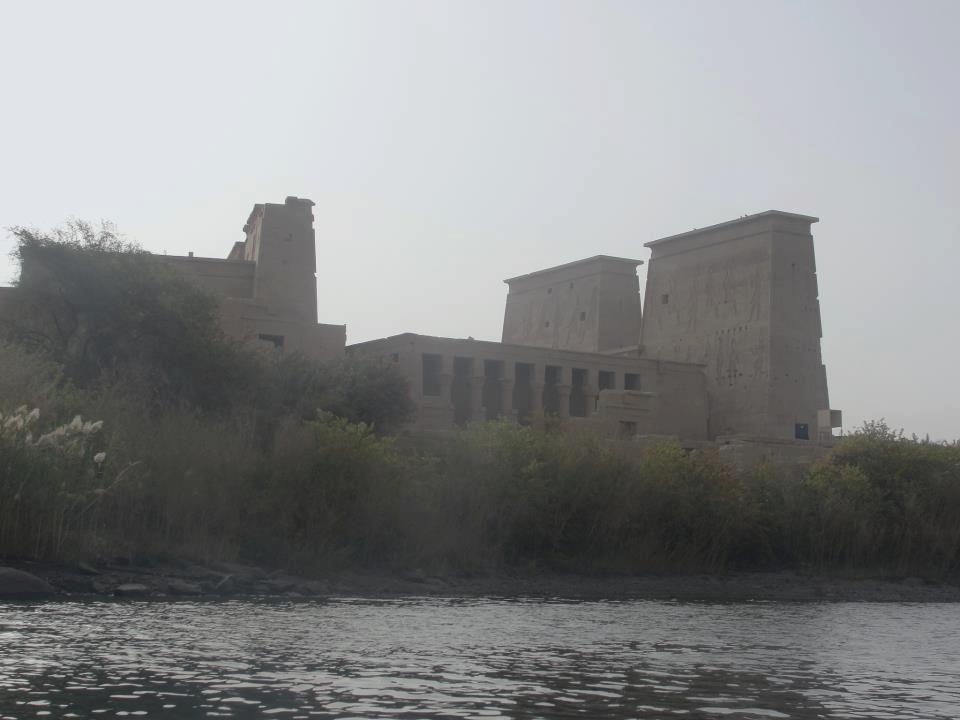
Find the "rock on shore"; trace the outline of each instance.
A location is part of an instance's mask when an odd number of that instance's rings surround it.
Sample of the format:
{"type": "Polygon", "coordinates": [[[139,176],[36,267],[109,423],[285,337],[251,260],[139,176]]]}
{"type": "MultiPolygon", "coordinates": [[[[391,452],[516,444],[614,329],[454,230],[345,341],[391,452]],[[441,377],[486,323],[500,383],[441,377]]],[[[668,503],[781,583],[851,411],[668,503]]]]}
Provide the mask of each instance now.
{"type": "Polygon", "coordinates": [[[10,567],[0,567],[0,599],[24,599],[50,596],[56,592],[55,588],[39,577],[30,573],[10,567]]]}

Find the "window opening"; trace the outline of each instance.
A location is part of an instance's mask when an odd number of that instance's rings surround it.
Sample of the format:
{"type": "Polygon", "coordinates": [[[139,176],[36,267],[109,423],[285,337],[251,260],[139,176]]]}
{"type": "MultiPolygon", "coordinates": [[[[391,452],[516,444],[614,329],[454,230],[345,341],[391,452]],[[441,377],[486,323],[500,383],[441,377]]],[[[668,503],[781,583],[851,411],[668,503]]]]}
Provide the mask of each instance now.
{"type": "Polygon", "coordinates": [[[280,335],[266,334],[259,334],[258,336],[259,340],[271,343],[277,349],[282,349],[284,346],[284,336],[280,335]]]}
{"type": "Polygon", "coordinates": [[[422,391],[424,396],[439,396],[441,393],[441,384],[440,380],[441,368],[441,356],[437,354],[428,354],[424,353],[422,357],[422,391]]]}

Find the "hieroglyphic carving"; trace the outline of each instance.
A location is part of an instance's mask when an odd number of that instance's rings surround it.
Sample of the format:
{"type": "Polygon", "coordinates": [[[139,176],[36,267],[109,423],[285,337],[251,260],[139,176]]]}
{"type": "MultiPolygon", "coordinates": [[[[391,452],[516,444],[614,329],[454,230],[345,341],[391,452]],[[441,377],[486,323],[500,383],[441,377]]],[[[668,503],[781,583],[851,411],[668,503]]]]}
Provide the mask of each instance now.
{"type": "Polygon", "coordinates": [[[757,337],[757,342],[753,352],[752,374],[754,378],[758,378],[765,377],[768,373],[769,352],[768,351],[768,340],[766,332],[760,332],[757,337]]]}
{"type": "Polygon", "coordinates": [[[728,338],[728,352],[726,372],[727,383],[733,385],[736,381],[739,364],[739,355],[737,347],[736,334],[730,334],[728,338]]]}
{"type": "Polygon", "coordinates": [[[721,380],[723,372],[723,365],[725,338],[721,334],[718,338],[716,350],[714,358],[714,364],[715,370],[714,375],[717,382],[721,380]]]}
{"type": "Polygon", "coordinates": [[[685,306],[687,315],[685,326],[687,332],[691,333],[696,331],[698,323],[698,318],[701,290],[700,285],[700,276],[696,276],[689,282],[689,299],[685,306]]]}
{"type": "Polygon", "coordinates": [[[748,320],[750,322],[758,321],[761,317],[761,303],[764,289],[766,285],[761,268],[757,266],[750,281],[751,292],[750,309],[748,320]]]}
{"type": "Polygon", "coordinates": [[[720,317],[720,305],[716,301],[716,295],[715,264],[711,264],[708,268],[704,284],[704,295],[713,310],[713,315],[714,321],[720,317]]]}
{"type": "Polygon", "coordinates": [[[724,264],[724,270],[722,282],[723,300],[723,304],[730,304],[733,311],[734,315],[738,314],[738,309],[736,299],[736,283],[733,277],[733,263],[728,259],[724,264]]]}

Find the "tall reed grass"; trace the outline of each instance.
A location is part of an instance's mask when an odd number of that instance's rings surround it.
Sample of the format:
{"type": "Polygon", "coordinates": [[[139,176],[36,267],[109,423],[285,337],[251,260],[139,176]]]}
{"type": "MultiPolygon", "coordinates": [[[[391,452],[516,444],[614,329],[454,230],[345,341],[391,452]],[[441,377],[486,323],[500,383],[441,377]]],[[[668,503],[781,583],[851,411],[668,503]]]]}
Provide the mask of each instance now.
{"type": "MultiPolygon", "coordinates": [[[[269,438],[250,416],[205,416],[183,408],[145,414],[136,393],[119,383],[80,392],[51,382],[56,372],[39,367],[0,388],[0,556],[59,560],[178,557],[243,560],[311,572],[347,567],[416,568],[443,574],[478,574],[517,568],[603,573],[719,571],[789,567],[944,578],[960,576],[960,446],[906,438],[881,423],[870,423],[846,438],[799,481],[764,469],[740,476],[713,452],[687,452],[675,443],[652,447],[639,461],[625,455],[618,444],[594,437],[494,423],[473,427],[427,452],[411,450],[367,426],[325,412],[306,419],[301,411],[271,419],[269,438]]],[[[0,348],[0,367],[24,360],[15,350],[0,348]]]]}

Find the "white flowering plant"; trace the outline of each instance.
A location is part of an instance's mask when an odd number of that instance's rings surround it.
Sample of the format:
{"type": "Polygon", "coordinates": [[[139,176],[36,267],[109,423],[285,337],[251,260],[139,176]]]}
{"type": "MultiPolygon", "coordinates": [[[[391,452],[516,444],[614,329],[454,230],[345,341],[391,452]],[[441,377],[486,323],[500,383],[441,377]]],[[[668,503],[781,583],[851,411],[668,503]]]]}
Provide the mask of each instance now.
{"type": "Polygon", "coordinates": [[[74,524],[81,520],[107,491],[104,478],[107,456],[100,438],[103,421],[85,421],[80,415],[43,433],[40,410],[23,405],[8,414],[0,413],[0,547],[17,548],[22,554],[37,556],[59,551],[74,524]]]}
{"type": "MultiPolygon", "coordinates": [[[[93,437],[103,428],[103,421],[84,421],[81,415],[76,415],[71,421],[42,434],[35,434],[40,416],[39,407],[28,411],[28,406],[22,405],[7,416],[0,412],[0,442],[38,450],[47,450],[60,453],[67,457],[86,458],[92,445],[93,437]]],[[[97,465],[102,465],[106,458],[105,452],[97,452],[93,457],[93,462],[97,465]]]]}

